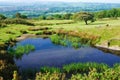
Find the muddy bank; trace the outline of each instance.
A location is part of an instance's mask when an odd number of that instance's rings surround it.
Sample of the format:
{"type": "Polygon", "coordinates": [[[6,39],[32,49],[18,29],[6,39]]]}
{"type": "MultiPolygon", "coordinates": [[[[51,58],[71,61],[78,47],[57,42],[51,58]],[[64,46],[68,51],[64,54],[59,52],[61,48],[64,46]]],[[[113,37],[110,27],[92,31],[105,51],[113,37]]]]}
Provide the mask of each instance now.
{"type": "Polygon", "coordinates": [[[24,34],[19,37],[15,39],[17,40],[15,41],[19,41],[29,38],[35,38],[39,37],[43,38],[47,38],[51,35],[43,35],[45,34],[41,35],[29,34],[24,34]]]}

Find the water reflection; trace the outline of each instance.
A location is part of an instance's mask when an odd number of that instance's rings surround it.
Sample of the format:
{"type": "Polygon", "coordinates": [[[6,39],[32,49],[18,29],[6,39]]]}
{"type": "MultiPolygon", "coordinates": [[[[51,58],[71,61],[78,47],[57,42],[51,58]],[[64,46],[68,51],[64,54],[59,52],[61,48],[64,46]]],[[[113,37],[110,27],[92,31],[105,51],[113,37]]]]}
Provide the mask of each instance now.
{"type": "Polygon", "coordinates": [[[109,65],[110,66],[111,66],[116,63],[120,63],[120,58],[119,56],[108,53],[106,53],[102,51],[95,48],[89,46],[85,46],[78,49],[74,49],[73,47],[69,46],[67,47],[59,45],[53,44],[49,38],[45,39],[39,38],[30,38],[25,40],[24,40],[17,43],[18,44],[24,45],[28,44],[36,46],[35,47],[35,51],[29,53],[28,55],[24,54],[21,59],[18,59],[14,58],[14,60],[17,66],[18,66],[22,69],[35,68],[40,69],[41,66],[47,66],[62,67],[62,65],[67,64],[69,64],[75,62],[90,62],[105,63],[109,65]]]}

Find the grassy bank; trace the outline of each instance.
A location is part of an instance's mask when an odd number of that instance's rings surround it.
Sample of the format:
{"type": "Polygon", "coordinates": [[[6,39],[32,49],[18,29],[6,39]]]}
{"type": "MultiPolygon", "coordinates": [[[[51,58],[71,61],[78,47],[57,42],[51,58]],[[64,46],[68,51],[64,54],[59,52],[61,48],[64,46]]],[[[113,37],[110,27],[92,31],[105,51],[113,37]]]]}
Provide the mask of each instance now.
{"type": "MultiPolygon", "coordinates": [[[[104,20],[99,20],[93,23],[89,23],[89,25],[85,25],[85,23],[83,22],[78,22],[70,24],[64,24],[56,25],[52,25],[46,26],[52,28],[55,30],[62,29],[69,31],[67,30],[71,30],[76,31],[83,32],[94,35],[102,37],[101,38],[101,39],[99,43],[100,44],[101,44],[111,39],[118,38],[120,38],[120,31],[119,33],[120,29],[120,23],[119,25],[120,19],[115,20],[107,19],[102,19],[104,20]]],[[[55,20],[51,20],[54,22],[55,22],[55,20]]],[[[49,22],[49,21],[50,20],[46,21],[49,22]]],[[[44,22],[43,20],[42,22],[44,22]]]]}
{"type": "MultiPolygon", "coordinates": [[[[45,27],[52,28],[52,30],[56,30],[63,29],[68,31],[70,30],[82,32],[89,33],[87,34],[99,36],[101,37],[101,39],[99,43],[101,44],[105,42],[111,40],[109,39],[120,38],[120,24],[119,26],[120,19],[116,20],[110,20],[102,19],[104,20],[99,20],[93,23],[89,23],[89,25],[85,25],[85,23],[83,22],[75,22],[71,20],[40,20],[42,21],[38,20],[28,20],[32,22],[37,26],[33,26],[38,28],[41,27],[45,27]],[[42,25],[43,24],[45,25],[42,25]],[[51,25],[48,25],[49,24],[51,25]]],[[[29,34],[30,33],[41,34],[42,34],[43,31],[37,30],[39,31],[29,31],[28,30],[29,27],[30,27],[32,26],[23,25],[14,24],[10,25],[6,25],[8,26],[4,28],[0,28],[0,44],[1,42],[5,42],[7,41],[11,38],[16,38],[16,37],[21,35],[23,30],[23,32],[25,31],[28,31],[29,34]]],[[[116,43],[114,40],[114,43],[112,41],[112,46],[114,44],[116,43]]],[[[118,41],[117,42],[118,44],[118,41]]]]}

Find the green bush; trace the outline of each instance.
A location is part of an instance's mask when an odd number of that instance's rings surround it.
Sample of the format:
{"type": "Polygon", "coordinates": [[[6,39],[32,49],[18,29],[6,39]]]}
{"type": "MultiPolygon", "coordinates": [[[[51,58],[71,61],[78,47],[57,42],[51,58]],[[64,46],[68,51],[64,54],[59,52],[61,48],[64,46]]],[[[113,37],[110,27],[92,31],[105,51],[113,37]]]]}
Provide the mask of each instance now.
{"type": "Polygon", "coordinates": [[[22,24],[27,25],[34,26],[34,24],[25,20],[26,19],[15,18],[13,19],[9,19],[1,20],[0,23],[11,24],[22,24]]]}

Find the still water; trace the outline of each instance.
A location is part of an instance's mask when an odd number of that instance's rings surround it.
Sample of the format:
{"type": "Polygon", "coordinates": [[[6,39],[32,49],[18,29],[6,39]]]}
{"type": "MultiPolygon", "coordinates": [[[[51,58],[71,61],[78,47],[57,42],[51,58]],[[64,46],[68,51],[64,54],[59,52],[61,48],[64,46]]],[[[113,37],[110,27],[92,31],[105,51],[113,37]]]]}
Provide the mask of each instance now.
{"type": "Polygon", "coordinates": [[[22,69],[26,69],[30,68],[31,69],[35,68],[36,69],[40,69],[40,67],[44,66],[61,67],[66,64],[81,62],[90,62],[105,63],[109,65],[110,66],[111,66],[116,63],[120,63],[120,56],[115,55],[110,53],[106,53],[102,51],[97,49],[98,48],[89,47],[91,46],[82,47],[78,49],[76,49],[70,46],[66,47],[59,45],[57,45],[53,44],[49,38],[45,39],[39,38],[30,38],[23,40],[17,43],[16,45],[23,45],[30,44],[35,46],[35,51],[28,53],[30,54],[25,54],[21,57],[23,58],[18,59],[14,58],[14,60],[17,66],[22,69]]]}

